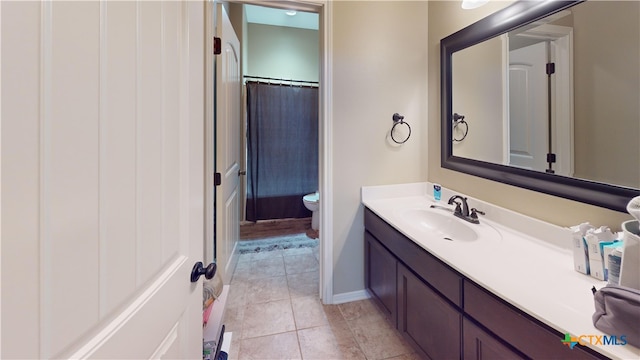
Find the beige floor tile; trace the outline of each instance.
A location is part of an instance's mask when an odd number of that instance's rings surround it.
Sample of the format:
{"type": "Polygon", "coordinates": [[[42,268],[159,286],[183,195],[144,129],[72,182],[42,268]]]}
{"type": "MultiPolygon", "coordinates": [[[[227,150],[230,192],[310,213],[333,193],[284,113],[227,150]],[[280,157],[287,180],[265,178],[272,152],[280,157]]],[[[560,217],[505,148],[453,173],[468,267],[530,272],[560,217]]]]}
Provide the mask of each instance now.
{"type": "Polygon", "coordinates": [[[243,324],[244,316],[245,306],[240,306],[236,307],[228,307],[225,309],[224,322],[225,328],[225,332],[234,332],[238,334],[241,334],[243,324]]]}
{"type": "Polygon", "coordinates": [[[361,316],[350,320],[346,320],[352,330],[364,328],[384,330],[391,330],[395,331],[395,327],[380,313],[373,313],[366,316],[361,316]]]}
{"type": "Polygon", "coordinates": [[[244,312],[244,319],[242,329],[242,339],[275,334],[295,330],[295,324],[290,300],[286,299],[265,303],[247,305],[244,312]]]}
{"type": "Polygon", "coordinates": [[[381,317],[382,315],[373,301],[369,299],[364,300],[346,303],[338,305],[341,312],[346,320],[354,320],[359,318],[370,317],[381,317]]]}
{"type": "Polygon", "coordinates": [[[296,274],[287,275],[288,286],[291,298],[306,296],[319,296],[319,274],[317,270],[312,272],[307,272],[296,274]]]}
{"type": "Polygon", "coordinates": [[[248,293],[245,297],[245,304],[254,304],[274,301],[277,300],[289,299],[289,294],[286,276],[275,276],[277,277],[262,278],[258,279],[248,280],[246,284],[248,293]]]}
{"type": "Polygon", "coordinates": [[[328,325],[328,321],[326,316],[320,299],[313,297],[300,297],[291,299],[295,322],[297,330],[313,327],[324,325],[328,325]]]}
{"type": "Polygon", "coordinates": [[[239,282],[245,281],[250,278],[251,274],[252,266],[252,262],[248,261],[244,261],[246,262],[238,262],[235,269],[234,274],[233,273],[231,284],[235,284],[239,282]]]}
{"type": "Polygon", "coordinates": [[[288,275],[301,273],[308,272],[313,272],[318,271],[319,265],[317,259],[311,254],[303,254],[301,255],[284,256],[285,268],[288,275]]]}
{"type": "Polygon", "coordinates": [[[297,335],[295,331],[260,337],[241,340],[238,359],[241,360],[247,359],[266,360],[275,359],[279,360],[284,359],[301,359],[297,335]]]}
{"type": "Polygon", "coordinates": [[[273,258],[283,257],[283,251],[281,250],[273,250],[271,251],[267,251],[256,253],[251,254],[251,261],[255,261],[273,258]]]}
{"type": "Polygon", "coordinates": [[[252,262],[251,274],[249,280],[278,276],[282,276],[286,275],[285,270],[283,259],[282,257],[272,257],[270,258],[256,260],[252,262]]]}
{"type": "Polygon", "coordinates": [[[300,330],[298,332],[301,352],[304,359],[362,359],[366,359],[358,344],[351,338],[341,339],[335,334],[330,326],[322,326],[300,330]]]}
{"type": "Polygon", "coordinates": [[[251,262],[253,254],[251,253],[246,253],[244,254],[239,254],[238,257],[238,264],[241,264],[247,262],[251,262]]]}
{"type": "Polygon", "coordinates": [[[356,340],[368,359],[384,359],[405,354],[409,354],[414,353],[412,349],[402,338],[400,334],[396,329],[392,327],[386,319],[380,315],[379,317],[362,317],[352,320],[347,321],[356,340]]]}
{"type": "Polygon", "coordinates": [[[229,355],[231,359],[354,359],[369,359],[416,360],[420,359],[370,299],[337,305],[323,305],[318,298],[318,248],[303,248],[241,255],[233,277],[225,321],[227,330],[234,333],[229,355]]]}
{"type": "Polygon", "coordinates": [[[313,255],[314,253],[314,249],[316,248],[310,247],[304,247],[300,248],[294,248],[284,249],[282,254],[284,255],[282,256],[287,256],[300,255],[309,254],[313,255]]]}
{"type": "Polygon", "coordinates": [[[354,335],[346,321],[339,322],[333,321],[335,322],[330,322],[329,326],[330,326],[333,333],[336,338],[341,345],[351,345],[352,342],[356,342],[354,335]]]}
{"type": "Polygon", "coordinates": [[[244,307],[246,303],[247,287],[247,283],[244,281],[237,280],[233,282],[229,288],[229,292],[226,305],[226,308],[244,307]]]}
{"type": "Polygon", "coordinates": [[[419,356],[419,355],[415,353],[410,353],[412,354],[404,354],[399,356],[395,356],[390,358],[384,359],[387,360],[423,360],[423,358],[419,356]]]}
{"type": "Polygon", "coordinates": [[[329,305],[323,304],[323,310],[330,324],[342,324],[342,323],[346,324],[346,321],[343,316],[341,312],[340,313],[339,305],[329,305]]]}
{"type": "Polygon", "coordinates": [[[245,281],[265,278],[269,277],[282,276],[286,276],[283,258],[282,256],[271,257],[257,260],[253,260],[249,262],[238,263],[238,265],[234,273],[232,284],[238,281],[245,281]]]}
{"type": "Polygon", "coordinates": [[[350,360],[365,360],[366,357],[358,345],[355,342],[354,345],[338,345],[339,354],[341,359],[350,360]]]}
{"type": "Polygon", "coordinates": [[[337,340],[339,345],[343,345],[348,347],[354,344],[352,343],[357,343],[349,325],[347,321],[344,319],[339,311],[340,310],[336,311],[338,305],[323,305],[331,330],[337,340]]]}

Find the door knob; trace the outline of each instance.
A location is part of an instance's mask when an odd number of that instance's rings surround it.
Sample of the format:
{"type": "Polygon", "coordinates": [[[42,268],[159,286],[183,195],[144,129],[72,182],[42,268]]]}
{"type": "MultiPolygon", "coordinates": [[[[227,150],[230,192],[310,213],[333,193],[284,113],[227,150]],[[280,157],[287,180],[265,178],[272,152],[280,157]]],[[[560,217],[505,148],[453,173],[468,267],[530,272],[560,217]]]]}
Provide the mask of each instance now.
{"type": "Polygon", "coordinates": [[[246,175],[246,170],[238,170],[238,176],[246,175]]]}
{"type": "Polygon", "coordinates": [[[202,262],[196,262],[192,270],[190,278],[191,282],[197,282],[201,275],[204,275],[206,279],[211,279],[215,275],[217,267],[216,263],[210,263],[205,269],[202,262]]]}

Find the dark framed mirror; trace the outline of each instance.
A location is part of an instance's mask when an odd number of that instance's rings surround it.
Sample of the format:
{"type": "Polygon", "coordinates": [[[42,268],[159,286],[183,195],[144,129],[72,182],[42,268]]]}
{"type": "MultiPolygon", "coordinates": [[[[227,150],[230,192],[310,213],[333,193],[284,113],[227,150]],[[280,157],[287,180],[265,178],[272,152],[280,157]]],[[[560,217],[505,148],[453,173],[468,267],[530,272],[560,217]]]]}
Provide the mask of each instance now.
{"type": "MultiPolygon", "coordinates": [[[[499,155],[497,160],[486,159],[482,156],[470,155],[458,149],[454,150],[455,143],[483,125],[473,121],[480,113],[466,114],[458,110],[460,101],[454,100],[454,94],[461,85],[474,82],[468,76],[460,82],[461,71],[454,73],[454,57],[458,63],[463,51],[501,36],[519,31],[554,15],[556,16],[585,1],[519,1],[441,40],[441,167],[520,187],[626,213],[626,206],[630,199],[640,195],[640,165],[637,161],[640,151],[632,150],[640,146],[640,133],[630,134],[634,147],[629,148],[631,152],[623,153],[618,157],[605,160],[625,164],[632,173],[632,181],[626,182],[611,181],[585,177],[560,175],[551,168],[539,170],[518,166],[509,166],[507,156],[499,155]],[[466,127],[461,137],[458,127],[460,119],[460,115],[466,115],[466,127]]],[[[474,134],[476,137],[495,142],[500,140],[483,135],[474,134]]],[[[637,110],[632,116],[635,126],[639,123],[637,110]]],[[[481,101],[482,88],[476,92],[476,100],[481,101]]],[[[597,121],[615,121],[610,116],[597,121]]],[[[581,112],[575,111],[577,122],[581,112]]],[[[477,71],[482,72],[482,67],[478,66],[477,71]]],[[[633,29],[630,33],[639,33],[633,29]]]]}

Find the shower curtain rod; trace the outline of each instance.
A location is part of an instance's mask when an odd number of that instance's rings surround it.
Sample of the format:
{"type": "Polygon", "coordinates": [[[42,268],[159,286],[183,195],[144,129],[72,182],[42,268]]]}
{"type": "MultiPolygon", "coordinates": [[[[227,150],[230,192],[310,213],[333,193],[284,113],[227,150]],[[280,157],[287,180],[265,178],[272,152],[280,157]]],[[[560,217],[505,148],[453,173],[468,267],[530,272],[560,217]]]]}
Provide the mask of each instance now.
{"type": "Polygon", "coordinates": [[[292,79],[283,79],[267,77],[245,75],[242,77],[247,78],[265,80],[281,81],[286,82],[307,83],[310,84],[319,84],[319,82],[317,81],[294,80],[292,79]]]}

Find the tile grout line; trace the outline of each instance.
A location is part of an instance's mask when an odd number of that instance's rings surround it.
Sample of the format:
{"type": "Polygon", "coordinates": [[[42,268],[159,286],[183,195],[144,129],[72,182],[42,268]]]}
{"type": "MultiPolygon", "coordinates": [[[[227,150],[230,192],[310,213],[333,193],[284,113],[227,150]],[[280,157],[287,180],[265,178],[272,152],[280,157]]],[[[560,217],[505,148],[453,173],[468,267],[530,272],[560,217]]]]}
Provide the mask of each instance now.
{"type": "Polygon", "coordinates": [[[298,350],[301,359],[305,359],[304,358],[302,350],[302,347],[300,343],[300,338],[299,333],[298,324],[296,320],[296,315],[293,307],[293,303],[291,295],[291,290],[289,286],[289,279],[288,275],[289,275],[286,270],[286,262],[284,262],[284,257],[283,255],[283,259],[285,270],[285,279],[287,284],[287,288],[289,303],[294,323],[296,339],[298,348],[298,350]]]}
{"type": "Polygon", "coordinates": [[[356,335],[353,331],[353,328],[350,322],[345,316],[341,306],[338,305],[338,309],[350,332],[353,338],[361,353],[362,353],[366,360],[370,360],[367,356],[366,352],[364,350],[363,346],[358,339],[356,335]]]}

